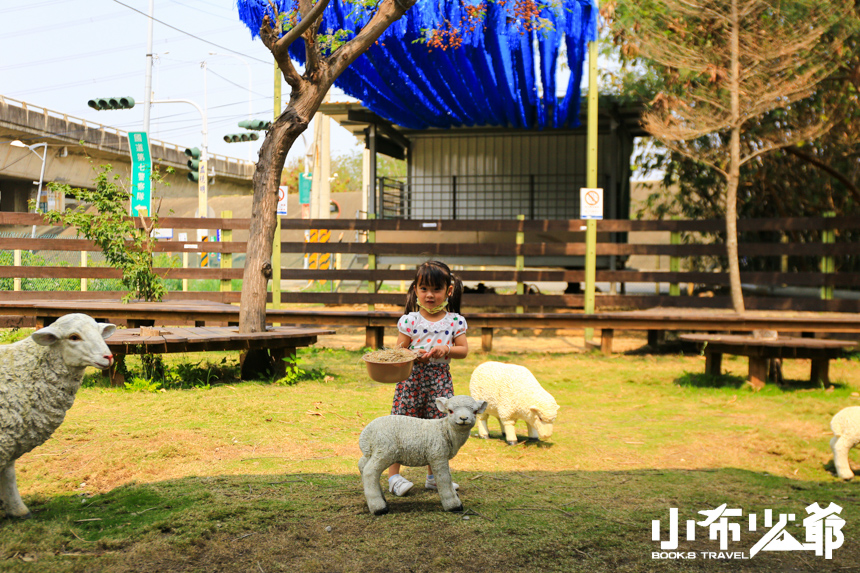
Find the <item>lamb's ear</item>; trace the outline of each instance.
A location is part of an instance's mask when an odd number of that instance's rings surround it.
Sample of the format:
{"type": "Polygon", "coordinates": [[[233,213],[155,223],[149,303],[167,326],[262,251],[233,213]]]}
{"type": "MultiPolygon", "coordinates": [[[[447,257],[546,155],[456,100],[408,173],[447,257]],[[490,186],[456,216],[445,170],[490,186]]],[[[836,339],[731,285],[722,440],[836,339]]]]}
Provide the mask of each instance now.
{"type": "Polygon", "coordinates": [[[437,397],[435,401],[438,409],[442,412],[448,414],[448,409],[447,404],[449,399],[445,397],[437,397]]]}
{"type": "Polygon", "coordinates": [[[109,338],[116,331],[116,327],[114,324],[106,323],[97,323],[100,328],[102,337],[105,339],[109,338]]]}
{"type": "Polygon", "coordinates": [[[486,401],[479,401],[478,403],[478,407],[475,412],[476,414],[480,414],[482,413],[486,410],[487,406],[488,405],[486,401]]]}
{"type": "Polygon", "coordinates": [[[49,346],[57,342],[59,338],[51,326],[40,329],[31,335],[31,337],[37,344],[44,346],[49,346]]]}

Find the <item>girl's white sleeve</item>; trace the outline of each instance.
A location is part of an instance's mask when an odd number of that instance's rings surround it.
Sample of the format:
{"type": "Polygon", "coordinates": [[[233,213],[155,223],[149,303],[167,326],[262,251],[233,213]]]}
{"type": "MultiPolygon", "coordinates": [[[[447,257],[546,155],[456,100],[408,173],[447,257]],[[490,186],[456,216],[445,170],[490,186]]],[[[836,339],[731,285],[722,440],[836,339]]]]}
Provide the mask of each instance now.
{"type": "Polygon", "coordinates": [[[453,328],[454,329],[452,339],[454,339],[463,334],[467,331],[467,324],[465,318],[458,314],[456,316],[453,328]]]}
{"type": "Polygon", "coordinates": [[[403,316],[398,320],[397,327],[399,332],[408,336],[412,337],[412,333],[414,321],[414,317],[410,317],[408,314],[403,316]]]}

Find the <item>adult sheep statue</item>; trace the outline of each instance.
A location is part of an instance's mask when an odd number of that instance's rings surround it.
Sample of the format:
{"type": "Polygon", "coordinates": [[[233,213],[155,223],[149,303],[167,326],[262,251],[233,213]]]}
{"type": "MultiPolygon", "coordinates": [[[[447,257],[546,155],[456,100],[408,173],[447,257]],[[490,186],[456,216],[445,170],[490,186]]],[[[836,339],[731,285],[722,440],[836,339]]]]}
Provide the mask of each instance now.
{"type": "Polygon", "coordinates": [[[488,405],[484,413],[478,417],[478,432],[480,437],[485,439],[489,437],[487,420],[490,415],[498,418],[505,438],[508,444],[513,445],[517,443],[515,425],[518,420],[524,420],[528,427],[528,435],[530,440],[547,440],[552,434],[559,407],[555,399],[540,384],[531,372],[523,366],[490,361],[481,364],[473,371],[470,381],[470,393],[474,399],[486,401],[488,405]]]}
{"type": "Polygon", "coordinates": [[[31,514],[21,499],[15,477],[15,463],[18,458],[45,442],[64,420],[66,412],[72,406],[87,366],[105,370],[113,364],[113,356],[105,341],[117,328],[112,324],[98,323],[86,314],[69,314],[60,318],[51,325],[33,333],[30,337],[12,344],[0,346],[0,501],[7,517],[26,518],[31,514]]]}
{"type": "Polygon", "coordinates": [[[436,406],[448,416],[436,419],[422,419],[399,415],[389,415],[378,418],[369,423],[360,434],[359,445],[363,455],[358,464],[368,507],[373,514],[380,515],[387,513],[388,509],[380,482],[380,474],[392,464],[397,463],[408,466],[432,466],[443,507],[446,511],[462,511],[462,505],[453,485],[448,461],[452,459],[467,440],[479,414],[486,408],[486,402],[472,400],[470,396],[454,396],[450,398],[440,397],[436,399],[436,406]]]}

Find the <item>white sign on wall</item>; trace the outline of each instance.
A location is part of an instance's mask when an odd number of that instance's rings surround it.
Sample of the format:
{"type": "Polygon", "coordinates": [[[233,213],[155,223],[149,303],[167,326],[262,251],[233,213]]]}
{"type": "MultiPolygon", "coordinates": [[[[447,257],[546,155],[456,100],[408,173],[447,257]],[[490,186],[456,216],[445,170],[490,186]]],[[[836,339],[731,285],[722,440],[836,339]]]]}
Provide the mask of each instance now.
{"type": "Polygon", "coordinates": [[[581,188],[580,193],[580,219],[592,219],[603,220],[603,189],[599,188],[581,188]]]}

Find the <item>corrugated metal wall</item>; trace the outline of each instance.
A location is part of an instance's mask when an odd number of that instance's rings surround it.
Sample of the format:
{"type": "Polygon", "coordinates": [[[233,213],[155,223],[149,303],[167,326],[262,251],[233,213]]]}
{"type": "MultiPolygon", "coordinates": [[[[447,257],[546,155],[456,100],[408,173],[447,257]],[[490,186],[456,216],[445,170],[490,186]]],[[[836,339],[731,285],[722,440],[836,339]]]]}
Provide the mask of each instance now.
{"type": "MultiPolygon", "coordinates": [[[[525,133],[476,131],[459,134],[448,131],[438,133],[426,132],[409,134],[412,144],[410,152],[409,187],[406,210],[410,218],[437,218],[460,219],[515,218],[520,213],[528,219],[570,219],[579,217],[579,190],[586,183],[586,137],[584,132],[529,132],[525,133]]],[[[624,192],[616,186],[620,176],[629,178],[629,165],[625,173],[617,173],[619,164],[629,164],[629,151],[617,137],[607,133],[599,136],[598,182],[610,193],[624,192]]],[[[611,211],[604,214],[608,218],[628,214],[617,211],[620,197],[616,196],[606,202],[611,211]]]]}

